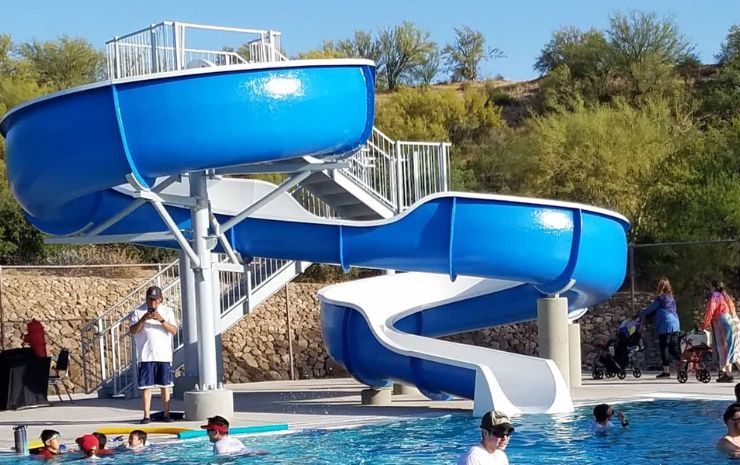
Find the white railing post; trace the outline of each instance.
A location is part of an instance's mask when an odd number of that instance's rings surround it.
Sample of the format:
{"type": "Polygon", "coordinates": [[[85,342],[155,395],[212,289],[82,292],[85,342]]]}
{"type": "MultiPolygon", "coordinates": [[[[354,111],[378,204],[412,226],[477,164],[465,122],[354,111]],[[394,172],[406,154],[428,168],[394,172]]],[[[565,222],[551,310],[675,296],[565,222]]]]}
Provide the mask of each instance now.
{"type": "Polygon", "coordinates": [[[396,192],[397,196],[396,203],[396,213],[400,213],[403,209],[404,203],[404,179],[402,155],[400,142],[395,141],[394,145],[396,176],[396,192]]]}
{"type": "Polygon", "coordinates": [[[449,189],[448,181],[449,183],[449,169],[448,162],[449,164],[448,153],[448,143],[441,143],[439,148],[440,150],[440,183],[439,187],[441,192],[447,192],[449,189]]]}
{"type": "Polygon", "coordinates": [[[119,45],[118,38],[115,38],[114,41],[115,63],[115,70],[116,74],[115,74],[114,78],[120,78],[121,76],[121,62],[120,49],[119,45]]]}
{"type": "Polygon", "coordinates": [[[174,62],[175,70],[179,70],[182,69],[182,66],[180,54],[181,48],[184,44],[181,44],[179,30],[180,26],[177,22],[173,22],[173,35],[174,57],[174,62]]]}
{"type": "Polygon", "coordinates": [[[105,335],[103,331],[103,323],[102,319],[98,321],[98,331],[97,335],[98,341],[98,348],[100,364],[99,368],[100,372],[100,376],[101,382],[107,379],[106,359],[105,348],[105,343],[104,339],[105,335]]]}
{"type": "Polygon", "coordinates": [[[155,25],[150,23],[150,37],[149,35],[151,54],[151,64],[150,68],[152,73],[158,73],[157,58],[157,45],[155,25]]]}
{"type": "Polygon", "coordinates": [[[422,196],[421,192],[420,171],[418,155],[419,154],[418,150],[410,151],[411,160],[411,164],[413,171],[413,181],[414,197],[410,203],[409,201],[409,206],[419,200],[422,196]]]}

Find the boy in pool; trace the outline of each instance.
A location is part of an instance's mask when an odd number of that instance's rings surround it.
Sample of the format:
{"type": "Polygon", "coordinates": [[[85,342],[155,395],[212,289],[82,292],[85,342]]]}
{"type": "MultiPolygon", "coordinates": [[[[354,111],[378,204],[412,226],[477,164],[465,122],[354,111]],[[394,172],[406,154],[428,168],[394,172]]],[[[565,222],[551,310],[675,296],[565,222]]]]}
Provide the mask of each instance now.
{"type": "MultiPolygon", "coordinates": [[[[600,404],[595,406],[593,411],[594,421],[591,425],[590,429],[592,433],[603,435],[613,431],[617,427],[610,421],[615,412],[608,404],[600,404]]],[[[625,428],[630,424],[623,412],[617,410],[616,414],[623,429],[625,428]]]]}
{"type": "Polygon", "coordinates": [[[40,438],[44,445],[34,454],[34,458],[43,459],[52,459],[64,452],[60,443],[60,432],[53,430],[47,429],[42,431],[40,438]]]}
{"type": "Polygon", "coordinates": [[[147,433],[141,430],[134,430],[129,434],[128,443],[126,444],[119,445],[119,449],[131,451],[140,451],[146,447],[147,433]]]}
{"type": "Polygon", "coordinates": [[[98,438],[91,434],[87,434],[77,438],[76,441],[84,457],[82,458],[97,458],[97,452],[99,448],[98,438]]]}
{"type": "Polygon", "coordinates": [[[99,447],[96,455],[101,456],[109,455],[115,453],[114,449],[106,448],[107,442],[107,436],[104,434],[95,432],[91,434],[98,439],[98,443],[99,447]]]}
{"type": "Polygon", "coordinates": [[[220,416],[215,416],[208,419],[208,423],[200,428],[206,429],[210,442],[213,443],[213,451],[214,455],[265,455],[269,453],[263,451],[258,451],[250,449],[244,446],[242,442],[235,438],[229,437],[229,422],[224,418],[220,416]]]}

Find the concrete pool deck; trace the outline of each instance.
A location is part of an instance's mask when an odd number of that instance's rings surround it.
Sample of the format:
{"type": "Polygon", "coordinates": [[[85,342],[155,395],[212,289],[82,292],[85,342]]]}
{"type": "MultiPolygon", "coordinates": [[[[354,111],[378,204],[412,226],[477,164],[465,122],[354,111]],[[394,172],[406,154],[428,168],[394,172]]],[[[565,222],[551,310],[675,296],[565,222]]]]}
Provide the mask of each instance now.
{"type": "MultiPolygon", "coordinates": [[[[285,423],[292,429],[337,427],[423,416],[435,416],[453,413],[471,413],[472,401],[461,399],[446,401],[430,401],[418,393],[394,395],[391,406],[360,406],[360,392],[365,386],[350,378],[290,381],[276,381],[229,385],[234,392],[235,402],[235,415],[231,422],[233,427],[285,423]]],[[[29,439],[38,439],[41,430],[49,428],[60,431],[65,444],[73,444],[75,438],[104,426],[135,427],[142,416],[140,399],[100,399],[93,395],[73,395],[74,402],[58,402],[57,396],[49,396],[52,406],[0,412],[0,452],[9,452],[13,445],[13,425],[27,424],[29,439]]],[[[675,378],[655,380],[655,373],[645,373],[641,379],[635,379],[629,374],[625,380],[592,380],[588,373],[584,373],[584,386],[571,390],[575,405],[591,405],[596,403],[630,401],[660,397],[684,397],[734,401],[734,383],[701,383],[692,378],[685,384],[679,384],[675,378]]],[[[164,426],[178,426],[197,429],[203,422],[179,421],[171,424],[153,422],[147,427],[164,426]]],[[[172,411],[183,411],[184,405],[181,400],[173,399],[172,411]]],[[[161,405],[156,397],[152,400],[155,412],[161,405]]],[[[153,437],[154,441],[174,438],[160,435],[153,437]]]]}

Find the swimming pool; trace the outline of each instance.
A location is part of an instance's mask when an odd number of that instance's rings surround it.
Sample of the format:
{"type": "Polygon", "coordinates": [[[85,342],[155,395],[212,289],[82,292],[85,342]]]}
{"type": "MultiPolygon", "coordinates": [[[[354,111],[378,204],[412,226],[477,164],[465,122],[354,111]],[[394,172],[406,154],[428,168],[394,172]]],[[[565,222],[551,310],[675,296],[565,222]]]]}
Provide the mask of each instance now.
{"type": "MultiPolygon", "coordinates": [[[[714,450],[714,445],[725,430],[720,417],[730,401],[658,400],[651,402],[637,402],[615,406],[628,414],[631,424],[625,432],[608,437],[596,437],[589,434],[588,429],[592,418],[591,407],[578,408],[573,414],[555,416],[531,415],[513,419],[516,431],[507,450],[512,465],[573,464],[618,464],[643,465],[700,463],[705,464],[728,462],[714,450]]],[[[479,440],[478,419],[463,415],[449,416],[338,430],[308,430],[291,434],[240,437],[247,446],[268,451],[271,455],[260,457],[215,457],[211,455],[211,445],[204,440],[187,441],[176,445],[154,445],[141,454],[128,453],[98,460],[96,464],[114,463],[118,465],[151,464],[201,465],[206,464],[280,464],[321,465],[364,464],[391,465],[424,464],[456,464],[459,455],[479,440]]],[[[19,461],[14,456],[0,456],[0,465],[15,463],[40,463],[31,459],[19,461]]]]}

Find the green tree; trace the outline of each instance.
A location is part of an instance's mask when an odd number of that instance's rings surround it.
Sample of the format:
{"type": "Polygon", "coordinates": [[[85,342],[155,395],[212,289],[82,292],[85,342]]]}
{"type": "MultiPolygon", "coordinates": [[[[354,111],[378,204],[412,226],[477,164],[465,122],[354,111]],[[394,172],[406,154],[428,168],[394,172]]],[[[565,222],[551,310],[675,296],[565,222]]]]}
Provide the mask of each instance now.
{"type": "Polygon", "coordinates": [[[602,32],[593,29],[585,32],[573,27],[565,27],[556,31],[549,42],[543,48],[533,67],[544,76],[540,84],[537,101],[540,112],[557,111],[570,111],[585,105],[590,106],[609,100],[608,92],[609,69],[608,64],[609,46],[602,32]]]}
{"type": "Polygon", "coordinates": [[[592,79],[605,76],[608,70],[607,59],[609,46],[603,32],[593,29],[584,32],[577,28],[570,26],[555,31],[551,39],[543,48],[534,65],[534,69],[543,75],[547,74],[564,65],[568,66],[572,75],[578,79],[592,79]]]}
{"type": "Polygon", "coordinates": [[[441,65],[441,54],[436,48],[429,52],[413,71],[414,80],[422,85],[431,85],[439,73],[441,65]]]}
{"type": "Polygon", "coordinates": [[[395,27],[382,29],[378,35],[378,47],[380,55],[378,63],[378,71],[379,81],[383,82],[388,90],[395,90],[404,80],[412,82],[414,71],[436,47],[435,43],[431,41],[429,32],[418,29],[413,23],[407,21],[395,27]]]}
{"type": "Polygon", "coordinates": [[[379,44],[372,36],[371,32],[361,31],[355,31],[352,38],[341,40],[336,44],[336,48],[344,57],[351,58],[361,58],[368,59],[378,62],[381,57],[381,52],[379,44]]]}
{"type": "Polygon", "coordinates": [[[740,60],[740,25],[732,25],[724,41],[721,46],[720,51],[715,57],[720,65],[725,65],[740,60]]]}
{"type": "Polygon", "coordinates": [[[103,77],[105,60],[104,55],[84,39],[63,36],[56,40],[45,42],[34,41],[20,45],[18,49],[19,54],[31,63],[34,69],[38,74],[38,84],[55,90],[59,90],[96,81],[103,77]]]}
{"type": "Polygon", "coordinates": [[[479,31],[474,30],[467,26],[459,28],[455,28],[455,38],[454,42],[448,44],[443,48],[442,53],[445,58],[447,68],[451,73],[451,78],[452,82],[471,81],[478,79],[479,66],[481,62],[487,59],[499,58],[503,56],[503,52],[495,48],[491,49],[487,49],[484,35],[479,31]]]}
{"type": "Polygon", "coordinates": [[[732,25],[721,47],[721,51],[716,57],[719,62],[717,73],[706,85],[703,91],[703,110],[708,116],[729,121],[740,116],[740,26],[732,25]]]}
{"type": "Polygon", "coordinates": [[[672,90],[675,86],[675,66],[694,56],[693,47],[682,35],[676,23],[670,19],[660,19],[653,13],[634,11],[629,14],[617,13],[610,17],[610,25],[606,32],[609,39],[610,65],[615,74],[626,81],[627,86],[626,91],[631,98],[637,98],[652,93],[662,93],[672,90]]]}

